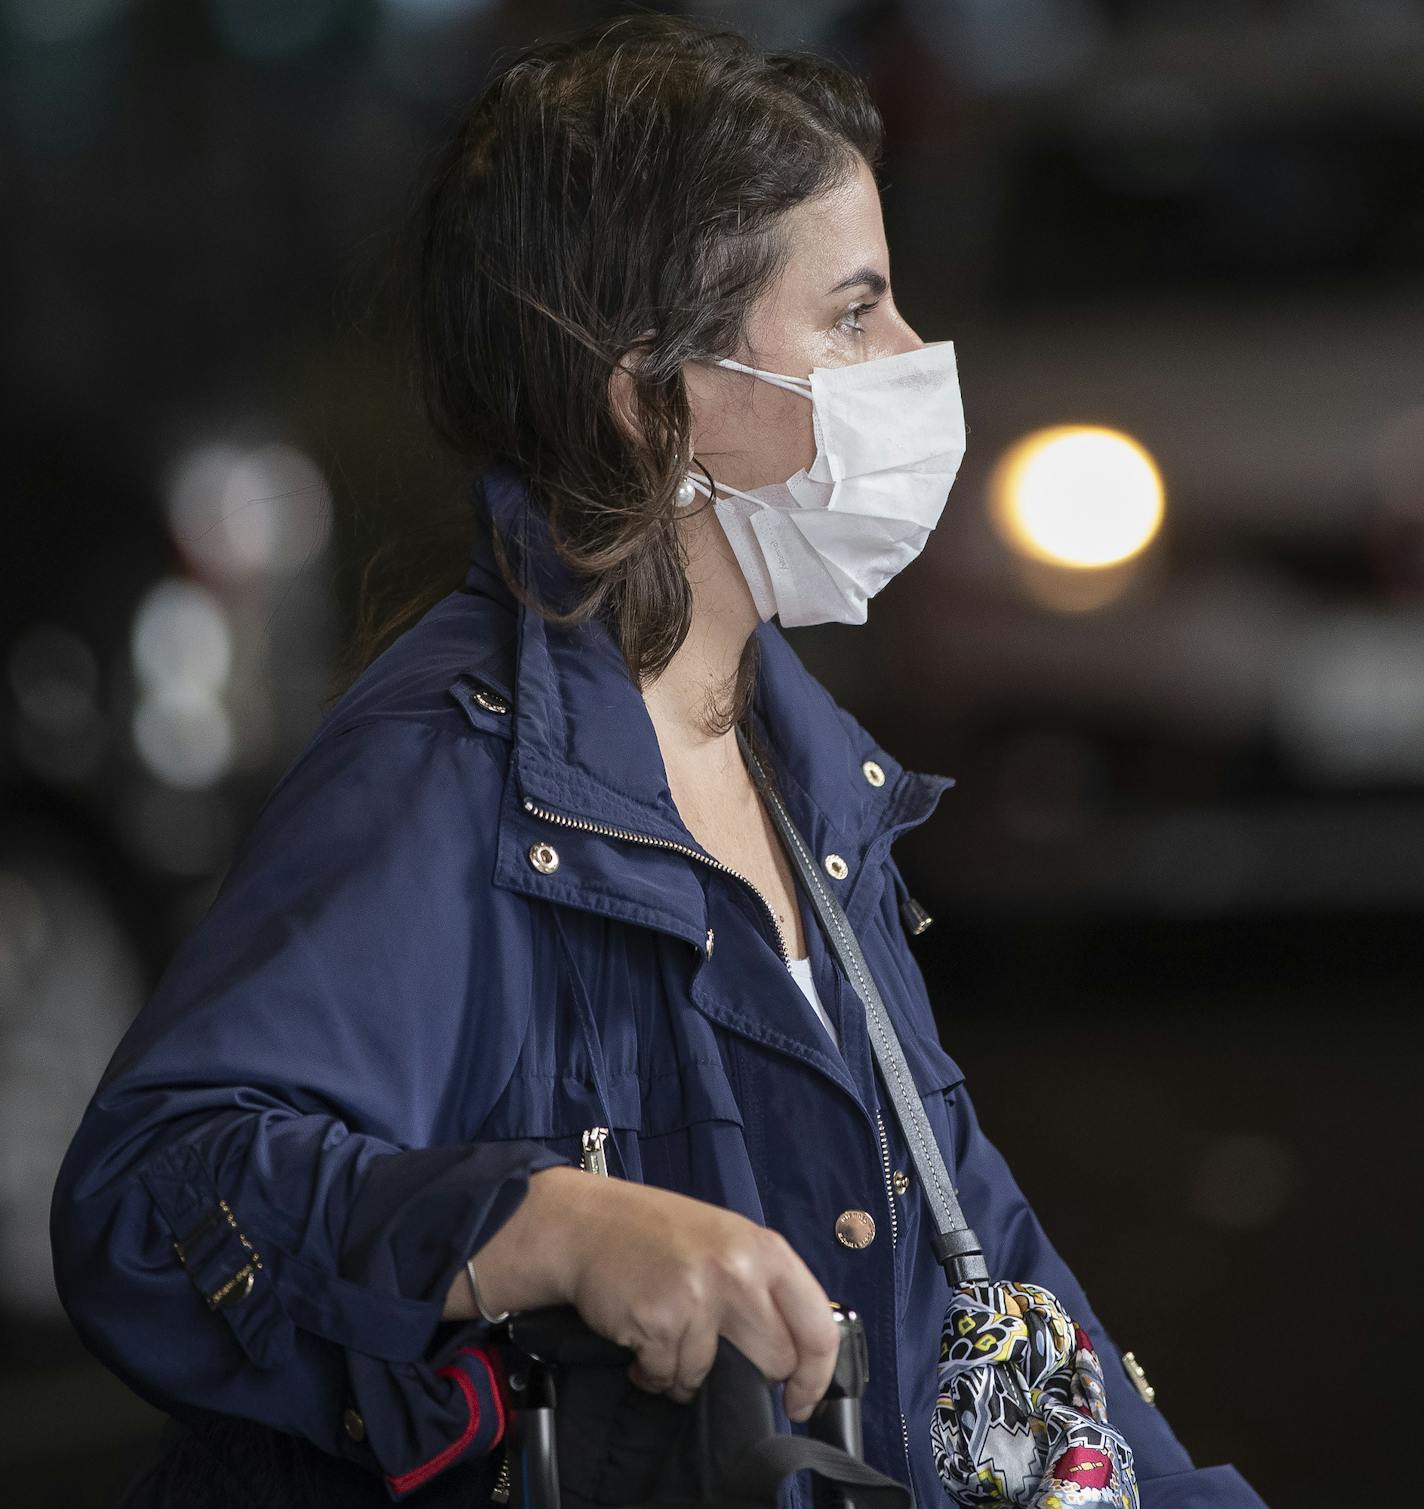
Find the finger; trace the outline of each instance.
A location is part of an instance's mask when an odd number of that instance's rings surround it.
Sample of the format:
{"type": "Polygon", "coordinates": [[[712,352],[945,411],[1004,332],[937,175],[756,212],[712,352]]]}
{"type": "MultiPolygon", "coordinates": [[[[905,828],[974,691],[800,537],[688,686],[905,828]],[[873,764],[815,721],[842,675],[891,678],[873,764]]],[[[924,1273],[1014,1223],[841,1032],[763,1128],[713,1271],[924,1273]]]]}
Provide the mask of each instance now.
{"type": "Polygon", "coordinates": [[[628,1377],[636,1386],[650,1393],[659,1394],[668,1392],[673,1387],[674,1375],[668,1368],[655,1365],[652,1369],[635,1360],[628,1368],[628,1377]]]}
{"type": "Polygon", "coordinates": [[[638,1386],[651,1393],[664,1393],[674,1386],[677,1374],[678,1357],[683,1336],[687,1330],[685,1325],[680,1331],[641,1338],[634,1343],[637,1358],[629,1367],[628,1377],[638,1386]]]}
{"type": "Polygon", "coordinates": [[[758,1369],[768,1382],[777,1382],[787,1377],[797,1364],[798,1356],[796,1342],[766,1286],[759,1286],[724,1311],[718,1328],[758,1369]]]}
{"type": "Polygon", "coordinates": [[[804,1419],[824,1395],[833,1377],[840,1345],[840,1329],[832,1313],[829,1300],[815,1277],[798,1257],[773,1284],[771,1294],[793,1339],[797,1355],[796,1366],[786,1380],[784,1405],[791,1419],[804,1419]]]}
{"type": "Polygon", "coordinates": [[[668,1392],[671,1385],[668,1377],[649,1373],[637,1360],[627,1367],[627,1378],[638,1388],[651,1394],[662,1394],[668,1392]]]}
{"type": "Polygon", "coordinates": [[[713,1366],[716,1356],[720,1339],[715,1325],[705,1323],[690,1325],[684,1333],[678,1351],[674,1384],[669,1391],[680,1402],[687,1402],[698,1390],[713,1366]]]}

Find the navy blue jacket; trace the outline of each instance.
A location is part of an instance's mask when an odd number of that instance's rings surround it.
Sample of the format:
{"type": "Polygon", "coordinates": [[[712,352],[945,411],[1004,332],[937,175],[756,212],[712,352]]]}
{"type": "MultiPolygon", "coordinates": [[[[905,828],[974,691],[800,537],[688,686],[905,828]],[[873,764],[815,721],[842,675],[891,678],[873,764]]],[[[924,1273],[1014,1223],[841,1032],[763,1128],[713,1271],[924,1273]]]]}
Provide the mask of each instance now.
{"type": "MultiPolygon", "coordinates": [[[[462,1265],[518,1206],[532,1170],[577,1161],[584,1128],[611,1127],[610,1171],[724,1205],[783,1232],[830,1295],[865,1318],[871,1348],[864,1442],[870,1463],[911,1483],[920,1509],[945,1503],[928,1437],[946,1280],[930,1251],[920,1193],[887,1100],[882,1112],[862,1008],[830,957],[808,902],[801,898],[820,995],[839,1026],[839,1053],[788,970],[774,922],[749,887],[710,857],[678,817],[649,715],[609,632],[594,624],[558,630],[513,599],[494,568],[481,510],[527,534],[526,580],[555,597],[569,585],[516,473],[502,465],[483,474],[468,577],[364,671],[271,792],[207,913],[184,942],[112,1059],[64,1161],[55,1194],[51,1231],[60,1295],[87,1346],[142,1396],[179,1415],[190,1405],[270,1426],[367,1469],[398,1501],[445,1472],[476,1464],[486,1493],[506,1426],[502,1381],[482,1323],[441,1323],[442,1300],[462,1265]],[[834,1235],[845,1210],[869,1212],[876,1236],[853,1250],[834,1235]]],[[[1134,1448],[1146,1509],[1246,1509],[1262,1502],[1230,1465],[1196,1469],[1161,1414],[1131,1386],[1119,1352],[978,1123],[962,1072],[940,1044],[925,983],[910,946],[893,840],[931,815],[950,778],[906,770],[807,672],[776,623],[762,623],[755,718],[792,816],[816,854],[846,861],[837,891],[877,979],[991,1273],[1048,1286],[1095,1341],[1106,1368],[1110,1414],[1134,1448]]],[[[787,1504],[806,1509],[801,1479],[787,1504]]]]}

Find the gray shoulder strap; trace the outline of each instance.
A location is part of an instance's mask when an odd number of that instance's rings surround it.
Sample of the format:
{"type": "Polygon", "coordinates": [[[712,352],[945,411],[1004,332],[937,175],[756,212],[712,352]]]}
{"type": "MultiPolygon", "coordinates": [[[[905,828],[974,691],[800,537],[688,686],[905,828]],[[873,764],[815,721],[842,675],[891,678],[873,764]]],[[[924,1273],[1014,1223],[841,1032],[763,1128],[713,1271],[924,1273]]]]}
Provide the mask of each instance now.
{"type": "Polygon", "coordinates": [[[980,1242],[966,1221],[903,1052],[879,992],[842,907],[823,880],[816,862],[739,728],[738,739],[749,768],[845,972],[864,1004],[872,1048],[931,1212],[934,1229],[931,1244],[951,1283],[989,1278],[980,1242]]]}

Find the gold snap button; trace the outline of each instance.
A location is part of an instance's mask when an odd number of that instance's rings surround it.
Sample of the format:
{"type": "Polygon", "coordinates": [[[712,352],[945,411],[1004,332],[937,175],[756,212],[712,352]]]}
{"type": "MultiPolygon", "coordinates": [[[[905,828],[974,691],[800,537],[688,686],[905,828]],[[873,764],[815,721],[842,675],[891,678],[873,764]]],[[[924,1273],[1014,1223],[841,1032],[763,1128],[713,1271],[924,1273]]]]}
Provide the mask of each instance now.
{"type": "Polygon", "coordinates": [[[343,1414],[342,1419],[344,1431],[350,1439],[357,1442],[363,1441],[366,1434],[366,1427],[363,1417],[353,1408],[347,1408],[343,1414]]]}
{"type": "Polygon", "coordinates": [[[909,1188],[910,1182],[908,1175],[897,1169],[892,1176],[892,1186],[896,1195],[904,1195],[909,1188]]]}
{"type": "Polygon", "coordinates": [[[552,845],[542,840],[531,845],[528,852],[529,859],[534,868],[545,874],[552,873],[559,865],[559,855],[552,845]]]}
{"type": "Polygon", "coordinates": [[[479,705],[489,711],[499,714],[505,714],[509,712],[509,704],[506,699],[497,693],[486,688],[479,688],[474,693],[474,698],[479,705]]]}
{"type": "Polygon", "coordinates": [[[837,880],[844,879],[848,873],[848,864],[839,854],[831,853],[825,856],[824,867],[831,876],[837,880]]]}
{"type": "Polygon", "coordinates": [[[838,1240],[847,1247],[858,1250],[867,1247],[875,1238],[875,1223],[869,1212],[854,1209],[844,1211],[839,1215],[835,1223],[835,1233],[838,1240]]]}
{"type": "Polygon", "coordinates": [[[874,760],[868,759],[863,762],[862,768],[865,778],[872,786],[881,787],[885,781],[885,775],[882,767],[874,760]]]}

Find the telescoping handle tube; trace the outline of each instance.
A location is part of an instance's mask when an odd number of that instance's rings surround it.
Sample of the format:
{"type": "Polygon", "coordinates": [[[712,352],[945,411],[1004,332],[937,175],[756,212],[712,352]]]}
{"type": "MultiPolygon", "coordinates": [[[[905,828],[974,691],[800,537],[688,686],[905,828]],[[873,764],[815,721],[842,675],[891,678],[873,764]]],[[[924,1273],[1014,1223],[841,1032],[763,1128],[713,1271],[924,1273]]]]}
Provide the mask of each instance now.
{"type": "MultiPolygon", "coordinates": [[[[862,1417],[862,1401],[869,1375],[868,1351],[863,1323],[855,1312],[832,1301],[833,1313],[840,1329],[840,1341],[836,1367],[829,1387],[815,1408],[808,1423],[808,1434],[841,1450],[858,1460],[864,1460],[862,1417]]],[[[842,1487],[829,1483],[818,1474],[812,1474],[814,1509],[853,1509],[853,1501],[842,1487]]]]}
{"type": "Polygon", "coordinates": [[[515,1509],[561,1509],[556,1432],[556,1389],[552,1366],[535,1358],[522,1358],[509,1374],[511,1396],[509,1461],[512,1471],[507,1485],[508,1503],[515,1509]]]}

